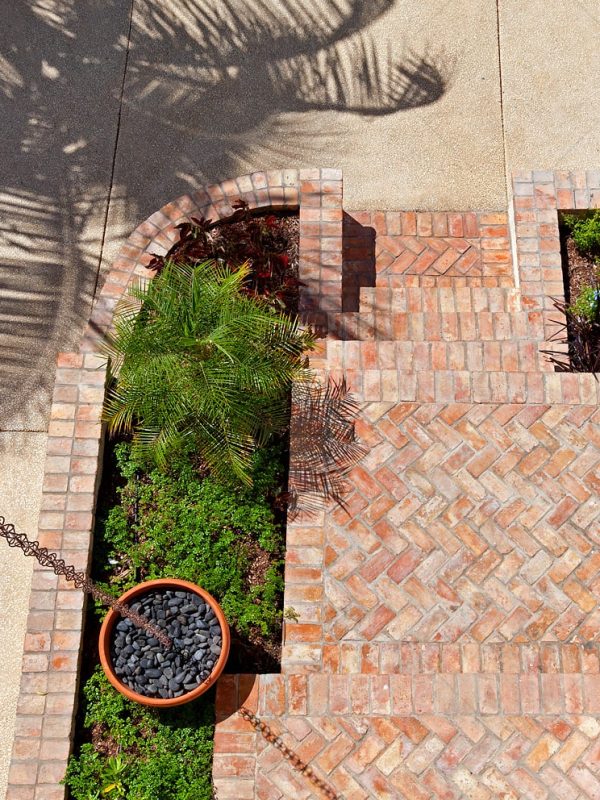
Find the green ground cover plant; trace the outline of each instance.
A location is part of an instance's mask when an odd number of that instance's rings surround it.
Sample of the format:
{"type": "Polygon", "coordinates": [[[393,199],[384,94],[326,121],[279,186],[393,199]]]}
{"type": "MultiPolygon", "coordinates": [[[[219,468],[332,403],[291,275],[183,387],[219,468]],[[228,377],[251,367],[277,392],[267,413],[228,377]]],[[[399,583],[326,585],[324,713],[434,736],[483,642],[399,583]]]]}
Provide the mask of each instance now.
{"type": "Polygon", "coordinates": [[[596,286],[585,285],[581,290],[575,301],[570,305],[570,312],[574,315],[580,317],[589,322],[596,322],[600,321],[600,288],[596,286]]]}
{"type": "MultiPolygon", "coordinates": [[[[121,442],[113,450],[120,483],[107,507],[98,511],[93,573],[98,583],[117,595],[141,581],[161,577],[177,577],[193,581],[210,591],[222,605],[232,629],[232,637],[268,646],[270,641],[280,642],[282,621],[281,598],[283,587],[283,526],[273,507],[285,484],[284,447],[276,444],[256,452],[251,463],[251,486],[220,482],[210,475],[192,453],[183,451],[163,470],[140,457],[129,442],[121,442]]],[[[73,800],[119,799],[142,800],[210,800],[214,701],[210,692],[188,706],[168,711],[149,710],[118,695],[98,667],[83,687],[83,742],[71,761],[65,778],[73,800]]],[[[96,609],[99,621],[105,613],[104,606],[96,609]]]]}
{"type": "Polygon", "coordinates": [[[162,577],[177,577],[200,585],[216,597],[234,631],[247,635],[257,630],[267,637],[277,631],[280,621],[277,596],[282,590],[283,528],[274,515],[273,504],[284,488],[283,449],[276,444],[254,454],[251,473],[253,485],[225,484],[204,471],[191,454],[183,452],[164,470],[147,466],[130,443],[121,443],[114,448],[118,469],[126,482],[118,491],[120,500],[101,521],[95,557],[97,565],[95,574],[106,581],[105,588],[119,595],[141,581],[162,577]],[[248,572],[258,560],[263,566],[250,586],[248,572]],[[118,565],[110,570],[109,577],[98,574],[110,564],[118,565]]]}
{"type": "Polygon", "coordinates": [[[74,800],[210,800],[213,796],[211,781],[211,768],[214,730],[213,709],[210,699],[170,711],[149,709],[129,701],[113,689],[98,666],[84,687],[85,725],[91,730],[94,741],[83,744],[77,757],[71,758],[65,779],[74,800]]]}
{"type": "Polygon", "coordinates": [[[564,225],[571,234],[574,241],[578,249],[582,253],[589,254],[595,256],[600,256],[600,209],[599,209],[583,216],[569,215],[564,215],[562,219],[564,225]]]}

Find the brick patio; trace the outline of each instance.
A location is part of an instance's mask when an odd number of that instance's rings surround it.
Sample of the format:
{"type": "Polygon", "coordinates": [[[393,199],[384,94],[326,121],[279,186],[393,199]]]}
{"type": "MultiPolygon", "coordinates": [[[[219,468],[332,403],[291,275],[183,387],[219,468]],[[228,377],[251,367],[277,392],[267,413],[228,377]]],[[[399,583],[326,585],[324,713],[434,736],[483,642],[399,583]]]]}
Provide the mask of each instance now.
{"type": "Polygon", "coordinates": [[[344,375],[362,406],[357,429],[369,452],[352,472],[346,510],[334,507],[288,526],[285,606],[296,609],[298,622],[286,621],[281,675],[227,676],[220,684],[214,777],[220,800],[316,799],[322,796],[306,777],[298,773],[235,712],[243,704],[255,712],[345,800],[376,798],[518,798],[576,800],[600,797],[600,497],[600,415],[597,385],[592,376],[554,373],[543,354],[559,320],[549,298],[563,295],[556,208],[585,208],[599,205],[598,173],[540,173],[517,174],[514,183],[517,269],[513,265],[506,213],[344,213],[342,311],[331,300],[320,322],[329,331],[312,363],[320,374],[344,375]]]}
{"type": "MultiPolygon", "coordinates": [[[[550,300],[563,294],[557,209],[600,207],[600,173],[519,173],[514,181],[515,265],[510,244],[509,217],[504,211],[424,212],[344,212],[340,171],[312,169],[256,173],[209,186],[166,205],[137,227],[121,250],[94,307],[79,353],[59,354],[49,433],[38,540],[80,568],[89,563],[103,438],[100,416],[106,374],[95,352],[112,323],[115,306],[154,252],[165,252],[178,235],[174,226],[192,216],[227,217],[239,196],[256,208],[299,208],[302,314],[324,334],[311,362],[318,375],[345,376],[362,409],[356,428],[368,452],[352,474],[346,510],[334,507],[288,524],[284,605],[297,611],[298,621],[285,621],[281,675],[224,676],[218,684],[214,779],[220,800],[318,800],[318,791],[236,713],[242,703],[259,714],[344,800],[391,798],[600,800],[600,499],[600,389],[592,375],[553,373],[543,353],[560,320],[550,300]]],[[[7,800],[64,800],[62,778],[72,743],[82,637],[83,596],[63,581],[36,567],[33,580],[7,800]]]]}

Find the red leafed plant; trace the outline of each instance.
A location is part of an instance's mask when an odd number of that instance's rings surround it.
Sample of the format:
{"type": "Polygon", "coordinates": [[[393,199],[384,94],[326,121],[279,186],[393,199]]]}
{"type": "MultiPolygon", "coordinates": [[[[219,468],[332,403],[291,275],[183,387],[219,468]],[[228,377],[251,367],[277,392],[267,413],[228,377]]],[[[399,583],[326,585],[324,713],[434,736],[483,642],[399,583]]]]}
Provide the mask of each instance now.
{"type": "Polygon", "coordinates": [[[160,271],[168,261],[190,264],[216,260],[235,270],[243,264],[249,264],[250,272],[244,290],[249,294],[255,294],[271,300],[278,309],[293,313],[297,312],[300,282],[298,278],[298,215],[252,213],[247,202],[240,200],[233,204],[234,214],[223,220],[214,221],[210,219],[192,217],[190,221],[177,226],[181,236],[165,256],[157,256],[147,265],[149,269],[160,271]]]}

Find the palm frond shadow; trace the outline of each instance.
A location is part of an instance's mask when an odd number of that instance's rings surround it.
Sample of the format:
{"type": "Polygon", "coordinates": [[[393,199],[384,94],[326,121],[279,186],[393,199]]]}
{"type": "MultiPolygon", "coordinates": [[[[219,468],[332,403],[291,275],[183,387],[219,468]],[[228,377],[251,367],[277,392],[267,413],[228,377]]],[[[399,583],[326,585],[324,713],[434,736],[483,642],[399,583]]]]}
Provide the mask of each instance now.
{"type": "Polygon", "coordinates": [[[288,485],[288,514],[292,520],[301,514],[311,516],[332,500],[344,508],[344,496],[349,488],[347,473],[367,453],[366,449],[356,438],[355,423],[360,407],[349,392],[344,378],[337,382],[330,377],[326,384],[296,384],[292,392],[290,427],[290,463],[288,485]]]}
{"type": "Polygon", "coordinates": [[[345,119],[320,126],[318,114],[330,111],[373,117],[434,103],[447,91],[451,69],[441,56],[425,46],[418,53],[378,47],[369,27],[397,5],[396,0],[274,0],[148,0],[133,5],[129,38],[130,4],[113,0],[25,0],[4,18],[0,33],[0,113],[6,122],[0,147],[0,291],[0,344],[7,358],[0,375],[8,387],[0,401],[0,415],[29,427],[43,427],[51,396],[55,351],[76,347],[101,275],[117,252],[119,244],[138,222],[174,196],[246,170],[296,166],[299,150],[305,163],[321,162],[325,151],[351,128],[345,119]],[[116,119],[120,122],[117,155],[113,164],[116,119]],[[12,366],[21,359],[18,374],[12,366]],[[297,118],[305,113],[306,126],[297,118]]]}
{"type": "Polygon", "coordinates": [[[448,89],[451,65],[442,53],[407,53],[399,57],[389,45],[386,54],[382,54],[373,37],[363,29],[392,7],[396,0],[380,0],[369,4],[368,10],[357,0],[343,5],[337,0],[327,0],[318,10],[308,1],[285,2],[270,6],[261,0],[251,0],[242,6],[227,2],[190,5],[185,21],[174,19],[157,3],[149,5],[153,40],[176,34],[188,43],[165,62],[144,56],[149,33],[146,21],[134,20],[134,59],[138,67],[130,79],[134,106],[143,111],[146,99],[155,107],[158,98],[163,108],[177,110],[177,120],[192,114],[198,118],[198,128],[218,137],[239,136],[255,129],[272,115],[283,112],[342,111],[369,116],[384,115],[436,102],[448,89]],[[193,95],[199,91],[203,97],[201,117],[193,95]],[[194,53],[193,61],[186,55],[191,49],[194,53]]]}
{"type": "Polygon", "coordinates": [[[390,50],[385,60],[380,56],[371,37],[364,34],[359,38],[341,43],[319,54],[318,58],[303,56],[273,67],[273,82],[280,105],[295,111],[325,110],[355,113],[366,116],[380,116],[433,103],[440,99],[447,89],[449,78],[447,69],[441,65],[441,59],[437,65],[430,55],[411,54],[402,61],[397,60],[390,50]]]}

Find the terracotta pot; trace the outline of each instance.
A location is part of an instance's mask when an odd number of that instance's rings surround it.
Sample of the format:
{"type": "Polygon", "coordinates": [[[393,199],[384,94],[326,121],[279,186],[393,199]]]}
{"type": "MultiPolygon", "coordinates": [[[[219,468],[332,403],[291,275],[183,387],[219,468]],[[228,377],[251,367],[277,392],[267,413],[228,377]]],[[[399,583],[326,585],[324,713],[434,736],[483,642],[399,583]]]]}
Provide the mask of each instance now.
{"type": "Polygon", "coordinates": [[[176,698],[154,698],[145,696],[133,691],[118,678],[114,671],[111,656],[112,633],[115,625],[121,618],[120,614],[111,608],[102,624],[99,637],[99,651],[101,663],[108,680],[120,692],[129,699],[143,705],[162,708],[177,706],[194,700],[204,693],[216,682],[223,670],[228,658],[230,646],[230,633],[228,624],[221,608],[215,599],[207,592],[191,582],[170,578],[147,581],[137,585],[122,595],[119,600],[130,605],[138,598],[157,588],[189,591],[198,595],[211,606],[219,622],[222,633],[222,649],[216,664],[208,678],[193,690],[176,698]]]}

